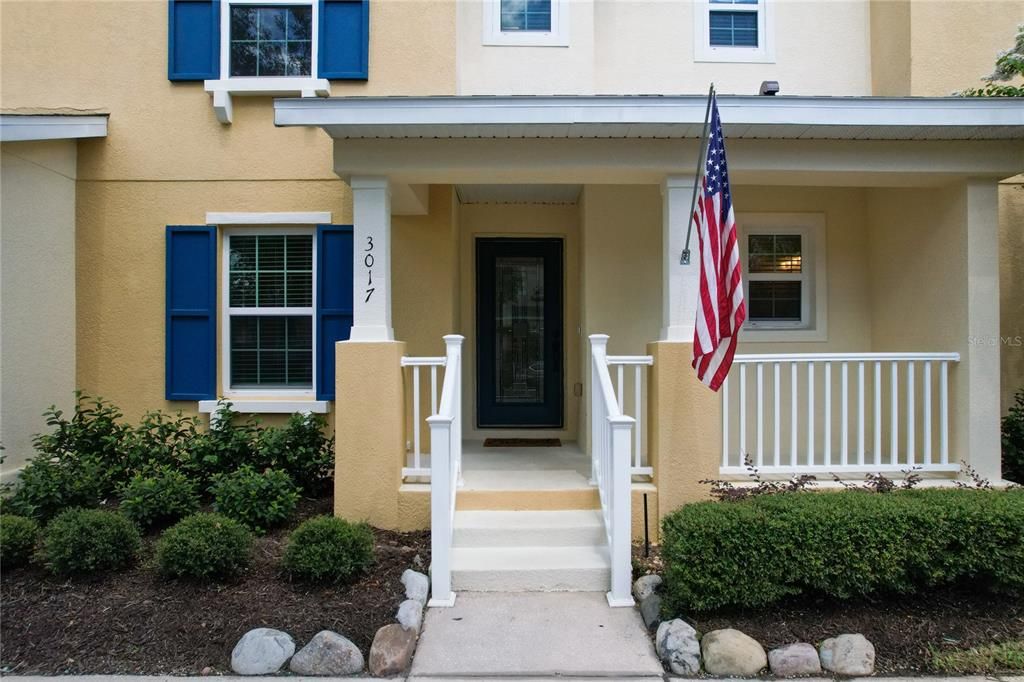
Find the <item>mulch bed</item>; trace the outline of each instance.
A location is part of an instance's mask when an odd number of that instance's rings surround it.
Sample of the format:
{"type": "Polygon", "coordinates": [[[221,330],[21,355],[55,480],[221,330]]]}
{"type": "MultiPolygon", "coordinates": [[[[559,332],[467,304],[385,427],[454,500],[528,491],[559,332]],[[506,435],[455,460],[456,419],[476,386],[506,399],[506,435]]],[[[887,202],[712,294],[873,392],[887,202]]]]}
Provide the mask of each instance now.
{"type": "Polygon", "coordinates": [[[34,567],[5,571],[0,582],[0,673],[77,674],[98,673],[189,674],[229,672],[231,650],[244,632],[256,627],[273,627],[290,633],[300,648],[322,629],[337,631],[352,640],[367,655],[376,629],[391,622],[405,592],[399,578],[417,554],[429,565],[429,532],[401,533],[376,530],[376,563],[359,581],[346,586],[293,584],[280,574],[279,562],[289,530],[306,517],[331,513],[331,499],[303,500],[295,523],[256,540],[253,563],[247,575],[230,584],[199,584],[161,579],[151,564],[155,535],[147,538],[139,567],[90,579],[60,580],[34,567]]]}
{"type": "MultiPolygon", "coordinates": [[[[732,627],[747,634],[769,649],[795,642],[809,642],[815,644],[829,637],[844,633],[861,633],[873,643],[876,651],[876,673],[881,674],[930,674],[939,672],[932,667],[933,651],[961,650],[997,642],[1024,640],[1024,604],[1022,600],[987,594],[980,585],[977,591],[961,588],[946,588],[910,596],[881,596],[876,599],[841,602],[829,599],[799,598],[760,609],[736,609],[684,615],[699,632],[732,627]]],[[[634,560],[648,571],[661,572],[661,560],[656,547],[652,547],[651,556],[645,559],[640,548],[634,547],[634,560]]]]}

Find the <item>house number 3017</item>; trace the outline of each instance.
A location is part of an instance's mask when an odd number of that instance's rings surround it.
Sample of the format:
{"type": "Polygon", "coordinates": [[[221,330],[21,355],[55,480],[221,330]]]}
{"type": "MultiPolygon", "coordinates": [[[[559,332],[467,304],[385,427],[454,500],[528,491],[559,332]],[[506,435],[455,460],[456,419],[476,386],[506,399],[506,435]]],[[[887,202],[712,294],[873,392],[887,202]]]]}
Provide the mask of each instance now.
{"type": "Polygon", "coordinates": [[[374,248],[373,240],[373,236],[367,236],[367,246],[365,250],[364,263],[367,273],[367,283],[365,303],[369,302],[375,290],[372,277],[373,271],[372,269],[375,261],[372,252],[374,248]]]}

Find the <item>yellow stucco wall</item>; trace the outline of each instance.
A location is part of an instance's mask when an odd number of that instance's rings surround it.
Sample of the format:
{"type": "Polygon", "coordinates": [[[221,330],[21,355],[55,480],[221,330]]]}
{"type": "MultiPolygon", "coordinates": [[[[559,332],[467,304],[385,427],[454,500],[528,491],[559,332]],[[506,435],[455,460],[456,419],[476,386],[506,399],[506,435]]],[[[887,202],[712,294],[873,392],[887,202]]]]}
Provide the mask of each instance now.
{"type": "Polygon", "coordinates": [[[1001,183],[999,193],[1000,233],[1000,262],[1001,378],[1001,413],[1005,414],[1013,402],[1015,392],[1024,388],[1024,176],[1018,176],[1012,181],[1001,183]]]}
{"type": "Polygon", "coordinates": [[[33,435],[47,430],[43,411],[53,404],[66,411],[73,405],[75,365],[75,191],[76,143],[72,139],[31,142],[6,142],[0,145],[0,356],[0,443],[4,446],[0,480],[8,480],[31,456],[33,435]]]}

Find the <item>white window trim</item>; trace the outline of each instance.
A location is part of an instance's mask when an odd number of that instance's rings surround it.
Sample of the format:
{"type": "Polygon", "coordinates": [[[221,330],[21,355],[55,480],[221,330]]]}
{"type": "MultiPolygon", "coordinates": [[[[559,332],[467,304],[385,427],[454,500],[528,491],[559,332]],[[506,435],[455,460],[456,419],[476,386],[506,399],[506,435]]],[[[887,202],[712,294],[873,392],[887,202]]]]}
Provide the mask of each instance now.
{"type": "Polygon", "coordinates": [[[486,46],[514,46],[569,47],[569,12],[570,0],[551,0],[551,31],[501,31],[500,0],[482,0],[483,32],[482,44],[486,46]]]}
{"type": "Polygon", "coordinates": [[[721,5],[715,6],[708,0],[694,0],[694,58],[696,62],[775,63],[774,18],[774,0],[758,0],[758,5],[721,5]],[[759,44],[756,48],[731,46],[712,46],[710,42],[710,21],[709,16],[712,9],[724,11],[741,11],[758,12],[758,40],[759,44]]]}
{"type": "Polygon", "coordinates": [[[745,299],[749,301],[749,282],[746,266],[748,259],[748,236],[752,234],[800,234],[802,238],[802,265],[804,289],[802,300],[802,319],[800,323],[782,322],[753,322],[748,319],[744,324],[740,337],[741,341],[762,342],[773,342],[827,341],[827,273],[826,224],[825,215],[821,213],[741,213],[736,216],[739,229],[741,262],[744,267],[743,283],[745,299]]]}
{"type": "Polygon", "coordinates": [[[330,81],[317,77],[319,40],[319,0],[224,0],[220,5],[220,79],[204,81],[204,90],[212,94],[215,113],[221,123],[229,124],[232,120],[232,95],[267,96],[296,96],[307,97],[330,96],[330,81]],[[269,5],[288,5],[311,6],[311,72],[309,76],[280,76],[230,77],[230,9],[236,5],[269,5]]]}
{"type": "MultiPolygon", "coordinates": [[[[221,382],[223,399],[236,403],[241,398],[255,403],[269,399],[306,399],[303,404],[310,402],[316,397],[317,383],[316,363],[318,335],[316,322],[317,298],[317,240],[314,226],[283,225],[275,227],[264,226],[222,228],[221,233],[222,252],[220,309],[221,317],[221,382]],[[230,368],[230,321],[232,315],[295,315],[297,310],[304,314],[307,310],[312,319],[312,358],[313,362],[312,387],[308,389],[269,389],[265,388],[231,389],[230,368]],[[234,308],[229,306],[229,285],[230,259],[229,238],[234,235],[244,236],[255,235],[278,235],[283,233],[292,234],[308,234],[313,236],[312,249],[312,305],[307,308],[276,308],[256,307],[234,308]]],[[[235,407],[236,412],[249,412],[257,410],[245,410],[235,407]]],[[[303,410],[290,408],[291,412],[303,410]]]]}

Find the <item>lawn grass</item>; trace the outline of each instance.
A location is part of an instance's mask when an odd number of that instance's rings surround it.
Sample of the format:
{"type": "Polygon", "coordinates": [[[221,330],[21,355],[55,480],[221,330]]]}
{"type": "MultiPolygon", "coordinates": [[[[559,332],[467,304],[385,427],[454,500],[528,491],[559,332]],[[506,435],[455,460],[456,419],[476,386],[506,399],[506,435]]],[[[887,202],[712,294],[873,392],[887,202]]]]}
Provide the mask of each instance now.
{"type": "Polygon", "coordinates": [[[1019,640],[992,644],[963,650],[942,652],[932,649],[932,658],[933,668],[937,671],[950,674],[1014,672],[1024,671],[1024,641],[1019,640]]]}

